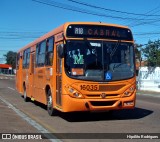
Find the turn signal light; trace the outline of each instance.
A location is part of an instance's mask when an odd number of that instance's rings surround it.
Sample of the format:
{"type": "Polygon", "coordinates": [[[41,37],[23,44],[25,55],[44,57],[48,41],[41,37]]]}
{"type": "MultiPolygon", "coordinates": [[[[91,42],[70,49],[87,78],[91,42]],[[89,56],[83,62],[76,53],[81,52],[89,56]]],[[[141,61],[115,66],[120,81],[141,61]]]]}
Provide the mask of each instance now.
{"type": "Polygon", "coordinates": [[[75,89],[70,86],[65,86],[66,89],[70,96],[76,98],[84,98],[82,94],[80,93],[75,89]]]}
{"type": "Polygon", "coordinates": [[[132,86],[124,92],[123,97],[127,97],[132,95],[135,90],[134,84],[133,86],[132,86]]]}

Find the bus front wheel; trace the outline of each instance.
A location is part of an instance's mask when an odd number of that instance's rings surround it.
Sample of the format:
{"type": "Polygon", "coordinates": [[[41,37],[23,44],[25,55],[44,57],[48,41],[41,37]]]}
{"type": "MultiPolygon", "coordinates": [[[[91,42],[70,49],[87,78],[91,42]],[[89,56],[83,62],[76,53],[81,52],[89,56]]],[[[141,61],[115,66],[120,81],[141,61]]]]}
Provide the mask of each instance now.
{"type": "Polygon", "coordinates": [[[50,88],[48,91],[47,98],[47,110],[49,115],[52,116],[55,114],[55,109],[53,107],[53,100],[50,88]]]}

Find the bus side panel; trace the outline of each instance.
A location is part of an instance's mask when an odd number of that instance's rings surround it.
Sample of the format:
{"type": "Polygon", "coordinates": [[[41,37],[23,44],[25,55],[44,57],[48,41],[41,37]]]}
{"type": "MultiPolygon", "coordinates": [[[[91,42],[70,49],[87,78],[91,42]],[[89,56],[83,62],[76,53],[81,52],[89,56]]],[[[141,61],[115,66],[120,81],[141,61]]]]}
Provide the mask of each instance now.
{"type": "Polygon", "coordinates": [[[39,67],[41,68],[37,68],[35,69],[34,80],[34,92],[33,96],[35,99],[35,100],[44,104],[46,103],[46,99],[45,88],[46,83],[45,76],[45,67],[39,67]]]}

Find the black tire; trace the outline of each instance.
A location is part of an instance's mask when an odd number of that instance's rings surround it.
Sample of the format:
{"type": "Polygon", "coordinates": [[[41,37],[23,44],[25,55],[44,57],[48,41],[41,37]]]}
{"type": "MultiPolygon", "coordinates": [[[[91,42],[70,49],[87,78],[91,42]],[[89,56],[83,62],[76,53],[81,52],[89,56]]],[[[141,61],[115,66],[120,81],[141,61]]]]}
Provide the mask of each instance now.
{"type": "Polygon", "coordinates": [[[28,102],[29,101],[29,97],[28,99],[26,89],[24,86],[24,90],[23,97],[25,102],[28,102]]]}
{"type": "Polygon", "coordinates": [[[51,116],[55,115],[56,111],[53,107],[53,100],[51,92],[51,91],[49,88],[47,95],[47,110],[49,115],[51,116]]]}

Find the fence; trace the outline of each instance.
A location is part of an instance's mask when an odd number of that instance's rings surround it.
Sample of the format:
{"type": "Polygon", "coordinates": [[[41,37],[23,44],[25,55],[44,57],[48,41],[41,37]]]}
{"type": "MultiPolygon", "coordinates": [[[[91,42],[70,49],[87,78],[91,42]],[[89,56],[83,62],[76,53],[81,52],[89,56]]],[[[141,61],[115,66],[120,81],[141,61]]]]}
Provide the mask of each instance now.
{"type": "Polygon", "coordinates": [[[160,67],[140,67],[138,76],[137,81],[137,86],[139,90],[143,90],[150,91],[160,92],[160,67]]]}

